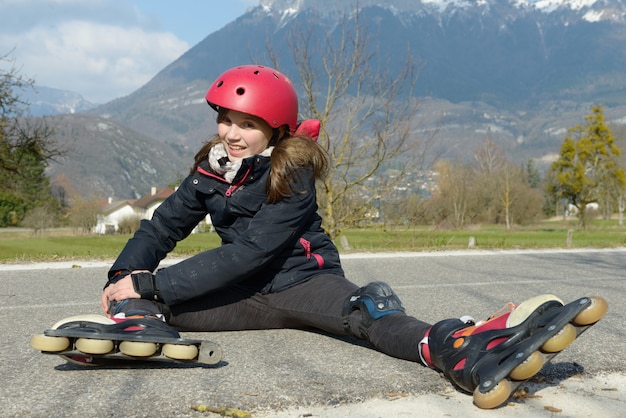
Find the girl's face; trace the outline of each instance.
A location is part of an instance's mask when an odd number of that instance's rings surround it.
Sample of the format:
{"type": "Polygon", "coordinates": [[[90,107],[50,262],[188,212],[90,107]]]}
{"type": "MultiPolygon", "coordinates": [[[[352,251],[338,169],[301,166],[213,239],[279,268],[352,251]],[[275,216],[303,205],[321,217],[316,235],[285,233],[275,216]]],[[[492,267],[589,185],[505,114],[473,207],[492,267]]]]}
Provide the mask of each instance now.
{"type": "Polygon", "coordinates": [[[226,110],[218,116],[218,134],[227,151],[230,161],[235,162],[260,153],[266,149],[272,136],[272,129],[266,122],[259,118],[248,114],[232,110],[226,110]]]}

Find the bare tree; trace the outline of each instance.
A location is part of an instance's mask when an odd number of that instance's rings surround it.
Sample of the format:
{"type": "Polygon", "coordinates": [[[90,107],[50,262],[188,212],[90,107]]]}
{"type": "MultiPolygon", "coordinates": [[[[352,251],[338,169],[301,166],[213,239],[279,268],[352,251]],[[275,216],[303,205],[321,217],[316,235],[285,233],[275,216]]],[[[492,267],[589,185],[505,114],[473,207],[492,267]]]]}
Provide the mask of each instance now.
{"type": "Polygon", "coordinates": [[[439,162],[436,167],[439,175],[438,179],[437,190],[429,205],[432,212],[443,215],[438,221],[447,221],[457,228],[476,223],[504,223],[508,231],[514,224],[522,224],[536,219],[541,211],[542,199],[541,193],[532,188],[525,169],[507,160],[500,148],[489,138],[487,138],[475,152],[473,162],[466,165],[448,162],[439,162]]]}
{"type": "MultiPolygon", "coordinates": [[[[34,81],[22,77],[17,69],[12,65],[8,70],[0,69],[0,153],[0,170],[8,174],[17,173],[21,174],[21,170],[25,164],[33,164],[29,159],[34,160],[34,163],[53,161],[57,158],[64,155],[67,150],[58,144],[52,128],[48,126],[45,120],[41,118],[27,118],[23,117],[29,104],[21,99],[18,92],[26,89],[33,88],[34,81]]],[[[13,63],[8,54],[0,57],[0,63],[13,63]]]]}
{"type": "Polygon", "coordinates": [[[510,230],[513,224],[524,224],[536,219],[541,212],[542,208],[543,196],[539,191],[531,187],[526,178],[523,168],[517,165],[507,161],[497,172],[493,173],[495,188],[490,192],[493,194],[495,209],[500,216],[498,220],[505,223],[506,229],[510,230]]]}
{"type": "Polygon", "coordinates": [[[487,137],[475,153],[475,169],[477,170],[478,194],[483,196],[483,201],[477,208],[488,215],[485,221],[492,223],[504,223],[508,231],[514,223],[524,223],[536,218],[541,209],[540,201],[537,197],[538,193],[532,188],[529,177],[533,172],[526,167],[521,167],[507,159],[504,153],[491,137],[487,137]]]}
{"type": "MultiPolygon", "coordinates": [[[[289,38],[289,44],[301,83],[301,112],[305,118],[319,119],[323,128],[319,140],[328,151],[330,158],[330,174],[318,189],[318,202],[323,213],[326,230],[333,239],[346,228],[371,219],[376,213],[373,203],[390,199],[396,187],[406,180],[408,173],[424,166],[425,156],[433,138],[418,138],[415,125],[418,103],[413,94],[419,73],[408,50],[400,72],[391,74],[389,63],[377,59],[382,55],[372,45],[367,29],[361,25],[359,10],[349,15],[344,15],[342,21],[318,38],[320,25],[312,24],[295,28],[289,38]],[[380,175],[386,163],[392,160],[402,164],[398,174],[392,178],[380,175]]],[[[280,63],[275,52],[268,48],[275,67],[280,68],[280,63]]]]}
{"type": "Polygon", "coordinates": [[[487,136],[474,153],[474,165],[476,172],[477,191],[482,201],[477,206],[478,211],[483,214],[485,222],[493,222],[498,218],[498,214],[502,211],[505,225],[508,230],[511,226],[510,211],[512,203],[512,170],[515,170],[507,160],[502,150],[489,135],[487,136]]]}
{"type": "Polygon", "coordinates": [[[98,215],[100,212],[101,204],[95,200],[80,200],[73,203],[75,204],[70,209],[69,219],[70,217],[70,225],[78,231],[79,231],[84,235],[89,235],[97,225],[98,219],[98,215]]]}
{"type": "Polygon", "coordinates": [[[511,205],[509,212],[510,212],[511,222],[518,225],[526,225],[537,220],[541,217],[543,212],[544,196],[542,192],[536,188],[530,187],[530,184],[518,181],[513,183],[511,192],[514,204],[511,205]]]}
{"type": "Polygon", "coordinates": [[[463,164],[456,164],[446,161],[441,161],[436,164],[436,169],[439,174],[438,181],[438,187],[431,199],[431,207],[436,208],[432,210],[439,215],[435,221],[439,223],[444,222],[451,223],[454,228],[463,228],[467,222],[469,216],[468,212],[471,205],[473,185],[476,183],[472,180],[475,175],[471,167],[463,164]]]}
{"type": "Polygon", "coordinates": [[[119,220],[118,224],[119,228],[117,232],[120,234],[132,234],[139,229],[142,218],[138,215],[129,215],[119,220]]]}
{"type": "Polygon", "coordinates": [[[476,164],[476,169],[481,173],[485,175],[490,175],[502,169],[506,165],[507,161],[502,150],[495,142],[491,136],[487,136],[476,151],[474,157],[476,164]]]}
{"type": "MultiPolygon", "coordinates": [[[[622,126],[610,126],[614,134],[616,147],[621,151],[617,157],[618,165],[623,168],[626,167],[626,129],[622,126]]],[[[616,196],[616,203],[618,214],[618,224],[623,227],[624,221],[624,215],[626,196],[626,186],[622,184],[622,187],[618,187],[614,192],[616,196]]]]}
{"type": "Polygon", "coordinates": [[[33,231],[33,235],[37,235],[44,232],[47,229],[55,226],[57,218],[55,208],[43,206],[37,206],[29,211],[24,218],[22,222],[23,225],[32,229],[33,231]]]}
{"type": "Polygon", "coordinates": [[[51,185],[52,196],[59,201],[60,207],[65,211],[70,207],[73,200],[80,197],[73,184],[72,180],[64,173],[61,173],[55,177],[52,182],[51,185]]]}

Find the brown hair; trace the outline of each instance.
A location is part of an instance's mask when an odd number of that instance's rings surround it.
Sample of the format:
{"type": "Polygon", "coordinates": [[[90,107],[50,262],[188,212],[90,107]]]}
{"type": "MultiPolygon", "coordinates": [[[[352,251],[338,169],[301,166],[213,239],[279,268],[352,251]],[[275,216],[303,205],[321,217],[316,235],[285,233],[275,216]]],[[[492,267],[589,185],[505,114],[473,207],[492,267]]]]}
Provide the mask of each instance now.
{"type": "Polygon", "coordinates": [[[194,164],[190,170],[190,174],[194,174],[197,170],[201,162],[208,159],[208,155],[211,148],[221,142],[219,137],[216,133],[216,135],[209,139],[194,156],[194,164]]]}
{"type": "MultiPolygon", "coordinates": [[[[300,168],[311,168],[315,178],[320,179],[326,176],[329,164],[328,156],[325,150],[320,144],[309,137],[301,136],[288,137],[278,140],[271,155],[271,168],[269,177],[266,184],[267,202],[271,204],[289,196],[294,192],[300,192],[293,189],[294,180],[299,174],[300,168]]],[[[220,138],[216,135],[201,147],[194,157],[195,163],[190,173],[195,173],[199,164],[207,158],[210,149],[220,142],[220,138]]]]}
{"type": "Polygon", "coordinates": [[[321,179],[327,175],[329,162],[327,153],[320,144],[308,137],[300,136],[296,136],[279,141],[272,152],[271,159],[271,169],[266,188],[268,196],[267,203],[274,203],[286,197],[290,196],[292,192],[300,192],[293,189],[293,181],[299,174],[300,168],[311,168],[313,175],[315,179],[321,179]]]}

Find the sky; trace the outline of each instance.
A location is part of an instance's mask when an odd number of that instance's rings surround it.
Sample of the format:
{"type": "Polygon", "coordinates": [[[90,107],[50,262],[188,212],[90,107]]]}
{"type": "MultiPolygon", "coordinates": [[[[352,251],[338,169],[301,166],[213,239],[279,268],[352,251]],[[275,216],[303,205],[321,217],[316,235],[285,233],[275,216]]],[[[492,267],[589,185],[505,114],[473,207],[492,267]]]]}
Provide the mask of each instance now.
{"type": "Polygon", "coordinates": [[[0,0],[0,58],[0,69],[5,72],[14,67],[22,77],[34,80],[36,85],[73,91],[82,95],[86,100],[99,104],[128,95],[145,84],[162,69],[210,34],[220,29],[245,13],[248,8],[258,5],[260,0],[0,0]]]}

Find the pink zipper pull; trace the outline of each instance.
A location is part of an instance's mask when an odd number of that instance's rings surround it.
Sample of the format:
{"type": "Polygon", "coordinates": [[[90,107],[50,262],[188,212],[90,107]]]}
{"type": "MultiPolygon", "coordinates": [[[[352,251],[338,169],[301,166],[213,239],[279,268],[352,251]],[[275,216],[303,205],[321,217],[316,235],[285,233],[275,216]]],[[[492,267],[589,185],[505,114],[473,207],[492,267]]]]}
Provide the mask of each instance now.
{"type": "Polygon", "coordinates": [[[311,245],[309,241],[303,238],[300,238],[300,243],[303,247],[305,251],[305,255],[307,259],[310,259],[311,257],[311,245]]]}
{"type": "Polygon", "coordinates": [[[230,186],[225,193],[225,197],[230,197],[235,190],[244,183],[251,171],[252,167],[253,166],[249,166],[246,172],[241,180],[237,183],[230,186]]]}

